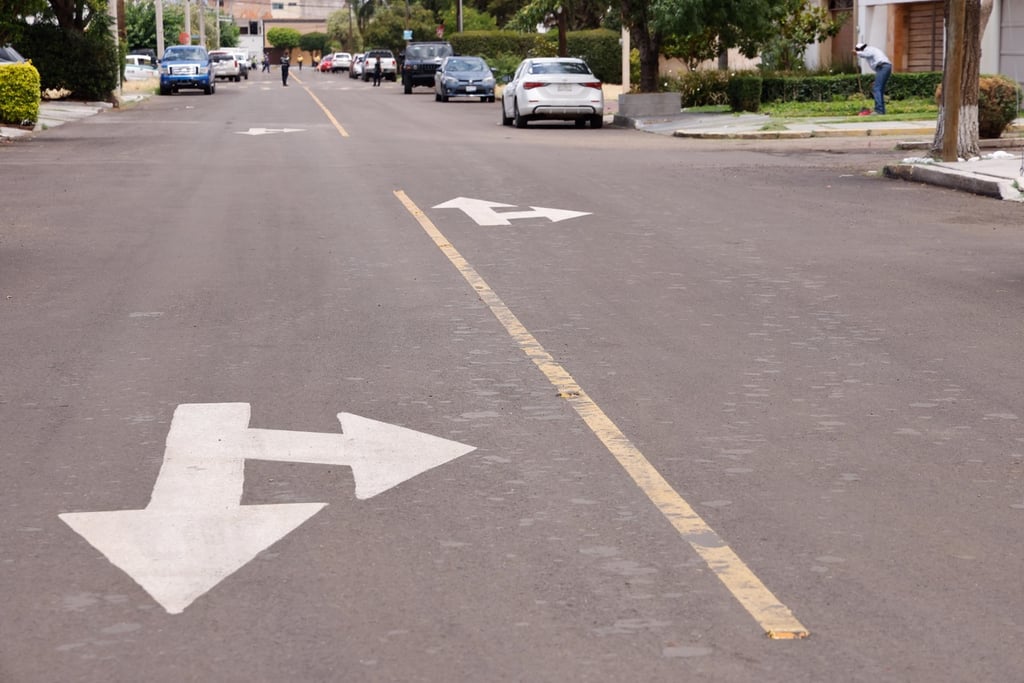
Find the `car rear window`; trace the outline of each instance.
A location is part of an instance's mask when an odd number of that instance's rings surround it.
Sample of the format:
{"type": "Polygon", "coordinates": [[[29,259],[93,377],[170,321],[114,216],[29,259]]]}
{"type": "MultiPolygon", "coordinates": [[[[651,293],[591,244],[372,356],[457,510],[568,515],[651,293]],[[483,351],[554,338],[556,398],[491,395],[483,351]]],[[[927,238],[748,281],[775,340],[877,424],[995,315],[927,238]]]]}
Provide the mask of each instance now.
{"type": "Polygon", "coordinates": [[[577,74],[588,75],[592,73],[585,63],[579,62],[548,62],[544,63],[536,63],[530,66],[530,74],[577,74]]]}

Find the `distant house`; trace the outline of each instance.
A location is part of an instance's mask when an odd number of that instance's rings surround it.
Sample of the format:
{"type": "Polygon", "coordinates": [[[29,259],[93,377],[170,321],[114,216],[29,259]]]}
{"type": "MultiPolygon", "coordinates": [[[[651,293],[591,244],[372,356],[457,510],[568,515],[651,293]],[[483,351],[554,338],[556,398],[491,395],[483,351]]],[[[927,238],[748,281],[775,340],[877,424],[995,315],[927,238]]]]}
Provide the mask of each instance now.
{"type": "MultiPolygon", "coordinates": [[[[222,14],[232,15],[240,30],[240,46],[261,59],[264,53],[269,53],[272,62],[276,64],[280,56],[280,52],[265,42],[266,30],[276,27],[293,28],[301,34],[313,32],[326,32],[326,19],[330,14],[348,7],[344,0],[254,0],[218,0],[222,14]]],[[[311,64],[311,55],[305,53],[306,63],[311,64]]]]}
{"type": "MultiPolygon", "coordinates": [[[[894,71],[912,72],[923,71],[941,71],[945,54],[943,2],[939,0],[855,0],[856,10],[857,39],[882,48],[893,61],[894,71]]],[[[993,10],[982,41],[981,73],[1002,73],[1024,84],[1024,0],[994,0],[993,10]]]]}

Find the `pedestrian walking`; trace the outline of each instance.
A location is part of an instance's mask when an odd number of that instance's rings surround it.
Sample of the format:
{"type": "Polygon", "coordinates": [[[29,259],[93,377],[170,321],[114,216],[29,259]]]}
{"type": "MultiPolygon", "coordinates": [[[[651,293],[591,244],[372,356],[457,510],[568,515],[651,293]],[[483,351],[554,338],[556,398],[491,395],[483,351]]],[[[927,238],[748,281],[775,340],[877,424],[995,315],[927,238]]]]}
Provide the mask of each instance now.
{"type": "Polygon", "coordinates": [[[373,73],[373,86],[378,87],[381,82],[381,77],[382,73],[381,62],[379,56],[375,60],[372,75],[373,73]]]}
{"type": "Polygon", "coordinates": [[[262,64],[262,68],[261,72],[265,72],[270,73],[271,70],[270,67],[269,53],[264,53],[263,58],[262,64]]]}
{"type": "Polygon", "coordinates": [[[301,71],[303,67],[303,55],[300,54],[297,59],[300,72],[301,71]]]}
{"type": "Polygon", "coordinates": [[[865,59],[867,64],[875,73],[874,82],[872,88],[872,93],[874,100],[874,114],[881,115],[886,114],[884,97],[886,85],[892,71],[892,63],[888,56],[881,50],[862,42],[857,44],[853,51],[858,59],[865,59]]]}
{"type": "Polygon", "coordinates": [[[290,62],[290,58],[287,52],[283,52],[280,60],[281,68],[281,73],[283,86],[287,86],[288,74],[290,62]]]}

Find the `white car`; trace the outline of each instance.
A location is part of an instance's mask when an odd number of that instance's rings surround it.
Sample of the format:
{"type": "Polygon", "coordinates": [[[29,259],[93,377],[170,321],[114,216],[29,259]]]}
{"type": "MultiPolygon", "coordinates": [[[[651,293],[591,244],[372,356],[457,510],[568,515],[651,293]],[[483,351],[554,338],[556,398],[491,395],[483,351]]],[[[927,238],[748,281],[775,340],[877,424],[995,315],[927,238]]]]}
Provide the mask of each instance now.
{"type": "Polygon", "coordinates": [[[365,59],[365,54],[355,54],[352,58],[349,73],[349,78],[357,78],[361,77],[365,59]]]}
{"type": "Polygon", "coordinates": [[[345,52],[337,52],[333,54],[330,69],[332,73],[339,71],[348,71],[352,64],[352,54],[345,52]]]}
{"type": "Polygon", "coordinates": [[[153,78],[158,78],[159,74],[156,66],[152,64],[151,58],[145,55],[133,55],[131,54],[126,56],[125,74],[125,80],[147,80],[153,78]]]}
{"type": "Polygon", "coordinates": [[[241,78],[241,66],[234,54],[221,50],[209,51],[209,59],[213,64],[214,78],[222,78],[231,81],[240,82],[241,78]]]}
{"type": "Polygon", "coordinates": [[[574,121],[577,127],[583,127],[588,121],[592,128],[601,128],[604,120],[604,102],[602,84],[583,60],[576,58],[547,57],[524,59],[517,68],[512,80],[505,87],[502,98],[502,124],[525,128],[528,121],[541,119],[574,121]]]}

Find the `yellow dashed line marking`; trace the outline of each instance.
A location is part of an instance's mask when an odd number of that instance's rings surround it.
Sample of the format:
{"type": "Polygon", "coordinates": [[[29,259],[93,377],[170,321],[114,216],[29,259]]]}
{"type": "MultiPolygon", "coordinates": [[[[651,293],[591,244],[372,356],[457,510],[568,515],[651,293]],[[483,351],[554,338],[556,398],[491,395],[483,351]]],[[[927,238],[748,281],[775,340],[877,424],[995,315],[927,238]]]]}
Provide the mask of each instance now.
{"type": "Polygon", "coordinates": [[[460,254],[422,211],[399,189],[393,193],[489,308],[523,352],[530,358],[555,388],[559,397],[565,398],[638,486],[704,561],[730,592],[757,622],[770,639],[802,639],[810,633],[771,592],[725,542],[669,484],[628,438],[515,316],[464,257],[460,254]]]}
{"type": "Polygon", "coordinates": [[[303,88],[320,108],[342,137],[348,138],[350,136],[347,132],[327,108],[308,87],[303,86],[303,88]]]}

